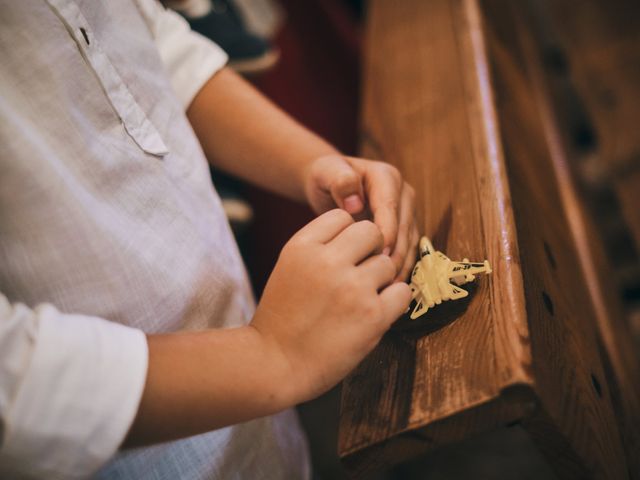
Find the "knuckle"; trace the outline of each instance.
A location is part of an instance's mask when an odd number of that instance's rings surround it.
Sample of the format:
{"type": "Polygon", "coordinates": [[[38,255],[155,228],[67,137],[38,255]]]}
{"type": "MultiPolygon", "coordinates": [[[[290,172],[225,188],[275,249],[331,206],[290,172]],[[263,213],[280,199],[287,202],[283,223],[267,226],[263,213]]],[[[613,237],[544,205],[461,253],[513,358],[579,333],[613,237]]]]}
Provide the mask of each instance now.
{"type": "Polygon", "coordinates": [[[374,218],[382,220],[383,218],[385,221],[385,227],[390,228],[393,224],[397,224],[398,220],[398,200],[394,198],[390,198],[379,204],[379,206],[374,211],[374,218]]]}
{"type": "Polygon", "coordinates": [[[367,220],[362,220],[358,223],[360,224],[361,228],[365,229],[368,233],[372,233],[376,231],[379,231],[379,229],[375,223],[373,221],[366,219],[367,220]]]}
{"type": "Polygon", "coordinates": [[[387,175],[391,176],[394,180],[399,181],[400,181],[402,177],[400,172],[397,167],[387,163],[381,163],[381,168],[387,175]]]}
{"type": "Polygon", "coordinates": [[[344,171],[340,173],[335,177],[334,182],[334,186],[341,187],[348,186],[358,181],[359,181],[359,177],[355,171],[352,170],[348,171],[344,171]]]}
{"type": "Polygon", "coordinates": [[[393,260],[390,256],[385,255],[381,255],[380,257],[382,262],[383,262],[383,267],[389,269],[387,270],[391,270],[395,268],[395,264],[393,260]]]}
{"type": "Polygon", "coordinates": [[[385,204],[386,208],[391,212],[395,214],[395,213],[398,209],[399,203],[398,198],[394,197],[393,198],[389,198],[385,204]]]}
{"type": "Polygon", "coordinates": [[[360,227],[366,236],[377,237],[381,237],[382,234],[379,227],[371,220],[363,220],[358,223],[360,227]]]}
{"type": "Polygon", "coordinates": [[[350,224],[354,223],[354,219],[353,218],[349,213],[344,210],[339,208],[336,208],[327,213],[333,215],[338,220],[342,222],[350,224]]]}

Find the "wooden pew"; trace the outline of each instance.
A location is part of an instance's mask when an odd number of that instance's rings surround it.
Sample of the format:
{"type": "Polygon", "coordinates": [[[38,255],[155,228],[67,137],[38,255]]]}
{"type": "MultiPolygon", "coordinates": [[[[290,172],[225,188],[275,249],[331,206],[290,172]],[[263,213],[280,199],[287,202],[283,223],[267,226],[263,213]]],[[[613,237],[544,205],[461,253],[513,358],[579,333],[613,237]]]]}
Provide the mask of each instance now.
{"type": "Polygon", "coordinates": [[[614,269],[613,283],[618,283],[629,315],[635,310],[640,314],[640,213],[640,138],[636,126],[640,121],[640,3],[633,0],[524,0],[531,14],[528,19],[536,33],[545,58],[544,73],[550,88],[554,113],[558,119],[560,133],[568,155],[568,165],[574,172],[582,198],[604,241],[602,245],[614,269]]]}
{"type": "MultiPolygon", "coordinates": [[[[560,46],[564,50],[567,60],[567,69],[573,83],[584,104],[586,112],[594,129],[594,147],[598,152],[596,161],[601,163],[599,171],[601,175],[614,178],[627,173],[637,172],[640,168],[640,137],[632,126],[640,122],[640,47],[640,5],[634,0],[538,0],[540,13],[545,14],[560,46]]],[[[636,225],[640,222],[640,215],[633,218],[636,225]]]]}
{"type": "Polygon", "coordinates": [[[569,215],[572,233],[593,306],[607,379],[632,478],[640,478],[640,378],[637,343],[639,330],[633,334],[629,317],[630,308],[638,308],[639,303],[621,302],[619,288],[640,282],[640,250],[633,249],[633,240],[640,246],[640,217],[637,213],[640,197],[640,140],[635,133],[635,119],[640,120],[640,5],[628,0],[577,2],[573,0],[526,0],[522,13],[520,32],[528,32],[527,53],[530,75],[538,90],[537,98],[548,135],[552,160],[559,178],[559,188],[569,215]],[[559,69],[548,63],[550,48],[565,57],[559,69]],[[594,138],[586,145],[580,143],[580,129],[593,130],[586,136],[594,138]],[[620,238],[629,237],[622,247],[606,241],[612,235],[620,245],[620,238]],[[613,205],[600,200],[612,194],[613,205]]]}
{"type": "Polygon", "coordinates": [[[367,29],[362,122],[362,155],[394,163],[417,189],[421,229],[432,238],[435,247],[453,258],[489,259],[495,272],[478,280],[468,300],[440,305],[415,322],[403,318],[364,362],[344,381],[340,422],[339,453],[354,477],[366,478],[371,471],[417,457],[437,447],[511,425],[523,427],[561,478],[628,478],[628,469],[612,404],[609,382],[604,370],[598,325],[567,209],[567,195],[559,187],[560,179],[545,123],[517,34],[505,27],[504,13],[496,12],[497,22],[489,22],[486,13],[500,7],[500,2],[489,2],[484,11],[476,0],[370,0],[367,29]]]}

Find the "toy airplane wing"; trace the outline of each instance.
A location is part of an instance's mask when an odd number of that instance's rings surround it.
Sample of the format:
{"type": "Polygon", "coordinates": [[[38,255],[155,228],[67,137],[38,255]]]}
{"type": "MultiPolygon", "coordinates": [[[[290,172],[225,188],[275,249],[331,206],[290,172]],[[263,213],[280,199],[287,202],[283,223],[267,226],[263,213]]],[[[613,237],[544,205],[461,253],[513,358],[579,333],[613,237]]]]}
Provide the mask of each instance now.
{"type": "MultiPolygon", "coordinates": [[[[415,300],[416,304],[410,316],[411,319],[416,319],[428,311],[430,307],[423,293],[422,293],[417,285],[411,284],[412,296],[415,300]]],[[[443,297],[445,297],[450,300],[457,300],[468,296],[469,294],[467,291],[448,282],[444,288],[446,288],[446,292],[441,292],[443,297]]]]}
{"type": "Polygon", "coordinates": [[[428,311],[429,307],[429,305],[425,303],[424,303],[423,299],[419,296],[416,300],[416,305],[413,310],[410,316],[411,319],[413,320],[419,317],[428,311]]]}
{"type": "Polygon", "coordinates": [[[424,278],[424,269],[419,261],[415,266],[412,273],[410,286],[413,300],[415,300],[416,304],[410,316],[411,319],[415,319],[427,312],[430,307],[424,294],[421,289],[424,278]]]}
{"type": "Polygon", "coordinates": [[[472,275],[482,273],[490,274],[492,271],[488,261],[481,263],[462,261],[464,262],[451,262],[449,270],[449,276],[450,278],[454,277],[472,275]]]}
{"type": "Polygon", "coordinates": [[[412,294],[412,298],[416,298],[420,291],[420,286],[423,281],[424,277],[424,270],[420,262],[417,262],[412,272],[411,277],[410,286],[412,294]]]}
{"type": "Polygon", "coordinates": [[[448,287],[450,287],[449,293],[449,297],[451,300],[455,300],[467,297],[469,294],[467,291],[454,285],[450,283],[449,282],[448,287]]]}
{"type": "Polygon", "coordinates": [[[468,262],[466,258],[463,262],[453,262],[449,265],[449,269],[447,273],[448,278],[455,284],[459,286],[463,285],[475,279],[475,274],[484,273],[491,273],[491,268],[488,261],[485,260],[483,263],[468,262]]]}

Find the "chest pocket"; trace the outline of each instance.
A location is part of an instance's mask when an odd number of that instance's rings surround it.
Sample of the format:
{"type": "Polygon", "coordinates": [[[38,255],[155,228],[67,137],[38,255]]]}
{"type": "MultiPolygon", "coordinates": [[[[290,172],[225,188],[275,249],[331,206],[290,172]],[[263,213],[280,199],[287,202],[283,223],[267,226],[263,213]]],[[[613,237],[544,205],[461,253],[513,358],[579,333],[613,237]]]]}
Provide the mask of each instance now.
{"type": "Polygon", "coordinates": [[[169,153],[168,149],[160,134],[136,101],[108,57],[100,47],[99,43],[88,28],[88,23],[75,2],[66,0],[47,0],[48,4],[52,7],[64,24],[69,33],[74,39],[83,56],[92,68],[99,80],[112,106],[121,120],[127,133],[141,149],[150,154],[161,157],[169,153]]]}

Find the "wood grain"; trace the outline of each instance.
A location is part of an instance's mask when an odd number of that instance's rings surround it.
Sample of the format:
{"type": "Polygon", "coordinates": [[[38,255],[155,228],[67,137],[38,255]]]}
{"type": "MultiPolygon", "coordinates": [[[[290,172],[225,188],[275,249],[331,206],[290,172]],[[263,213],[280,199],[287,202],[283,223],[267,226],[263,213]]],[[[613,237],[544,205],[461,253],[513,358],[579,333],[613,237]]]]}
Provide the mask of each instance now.
{"type": "MultiPolygon", "coordinates": [[[[460,1],[437,0],[428,2],[410,1],[398,3],[379,1],[370,5],[363,115],[363,154],[396,164],[417,188],[422,230],[433,239],[434,246],[454,258],[489,258],[495,273],[480,280],[465,309],[443,327],[427,336],[419,334],[430,330],[431,314],[410,332],[392,332],[344,385],[340,450],[343,456],[421,426],[434,424],[434,435],[444,435],[435,425],[444,420],[466,433],[513,421],[512,408],[503,408],[502,391],[515,385],[530,386],[533,381],[522,284],[510,195],[494,114],[478,16],[473,16],[468,5],[460,1]],[[457,417],[458,413],[482,408],[488,414],[457,417]],[[401,393],[402,415],[395,413],[398,399],[393,392],[401,393]],[[413,364],[413,368],[398,369],[400,364],[413,364]],[[368,379],[365,386],[354,379],[368,379]],[[365,422],[362,416],[364,410],[370,415],[365,422]],[[408,347],[390,349],[403,343],[408,347]],[[367,395],[351,394],[358,391],[367,395]]],[[[528,398],[516,410],[531,408],[528,398]]]]}
{"type": "Polygon", "coordinates": [[[426,450],[513,422],[521,422],[536,439],[558,472],[568,478],[626,478],[626,468],[599,353],[593,313],[560,195],[539,112],[513,32],[503,32],[500,24],[484,24],[477,0],[402,0],[372,0],[369,9],[366,50],[362,137],[363,155],[395,163],[417,189],[422,231],[433,239],[434,246],[453,258],[489,258],[495,273],[480,279],[466,305],[445,311],[435,309],[412,326],[403,320],[343,384],[339,453],[357,477],[381,466],[419,455],[426,450]]]}

